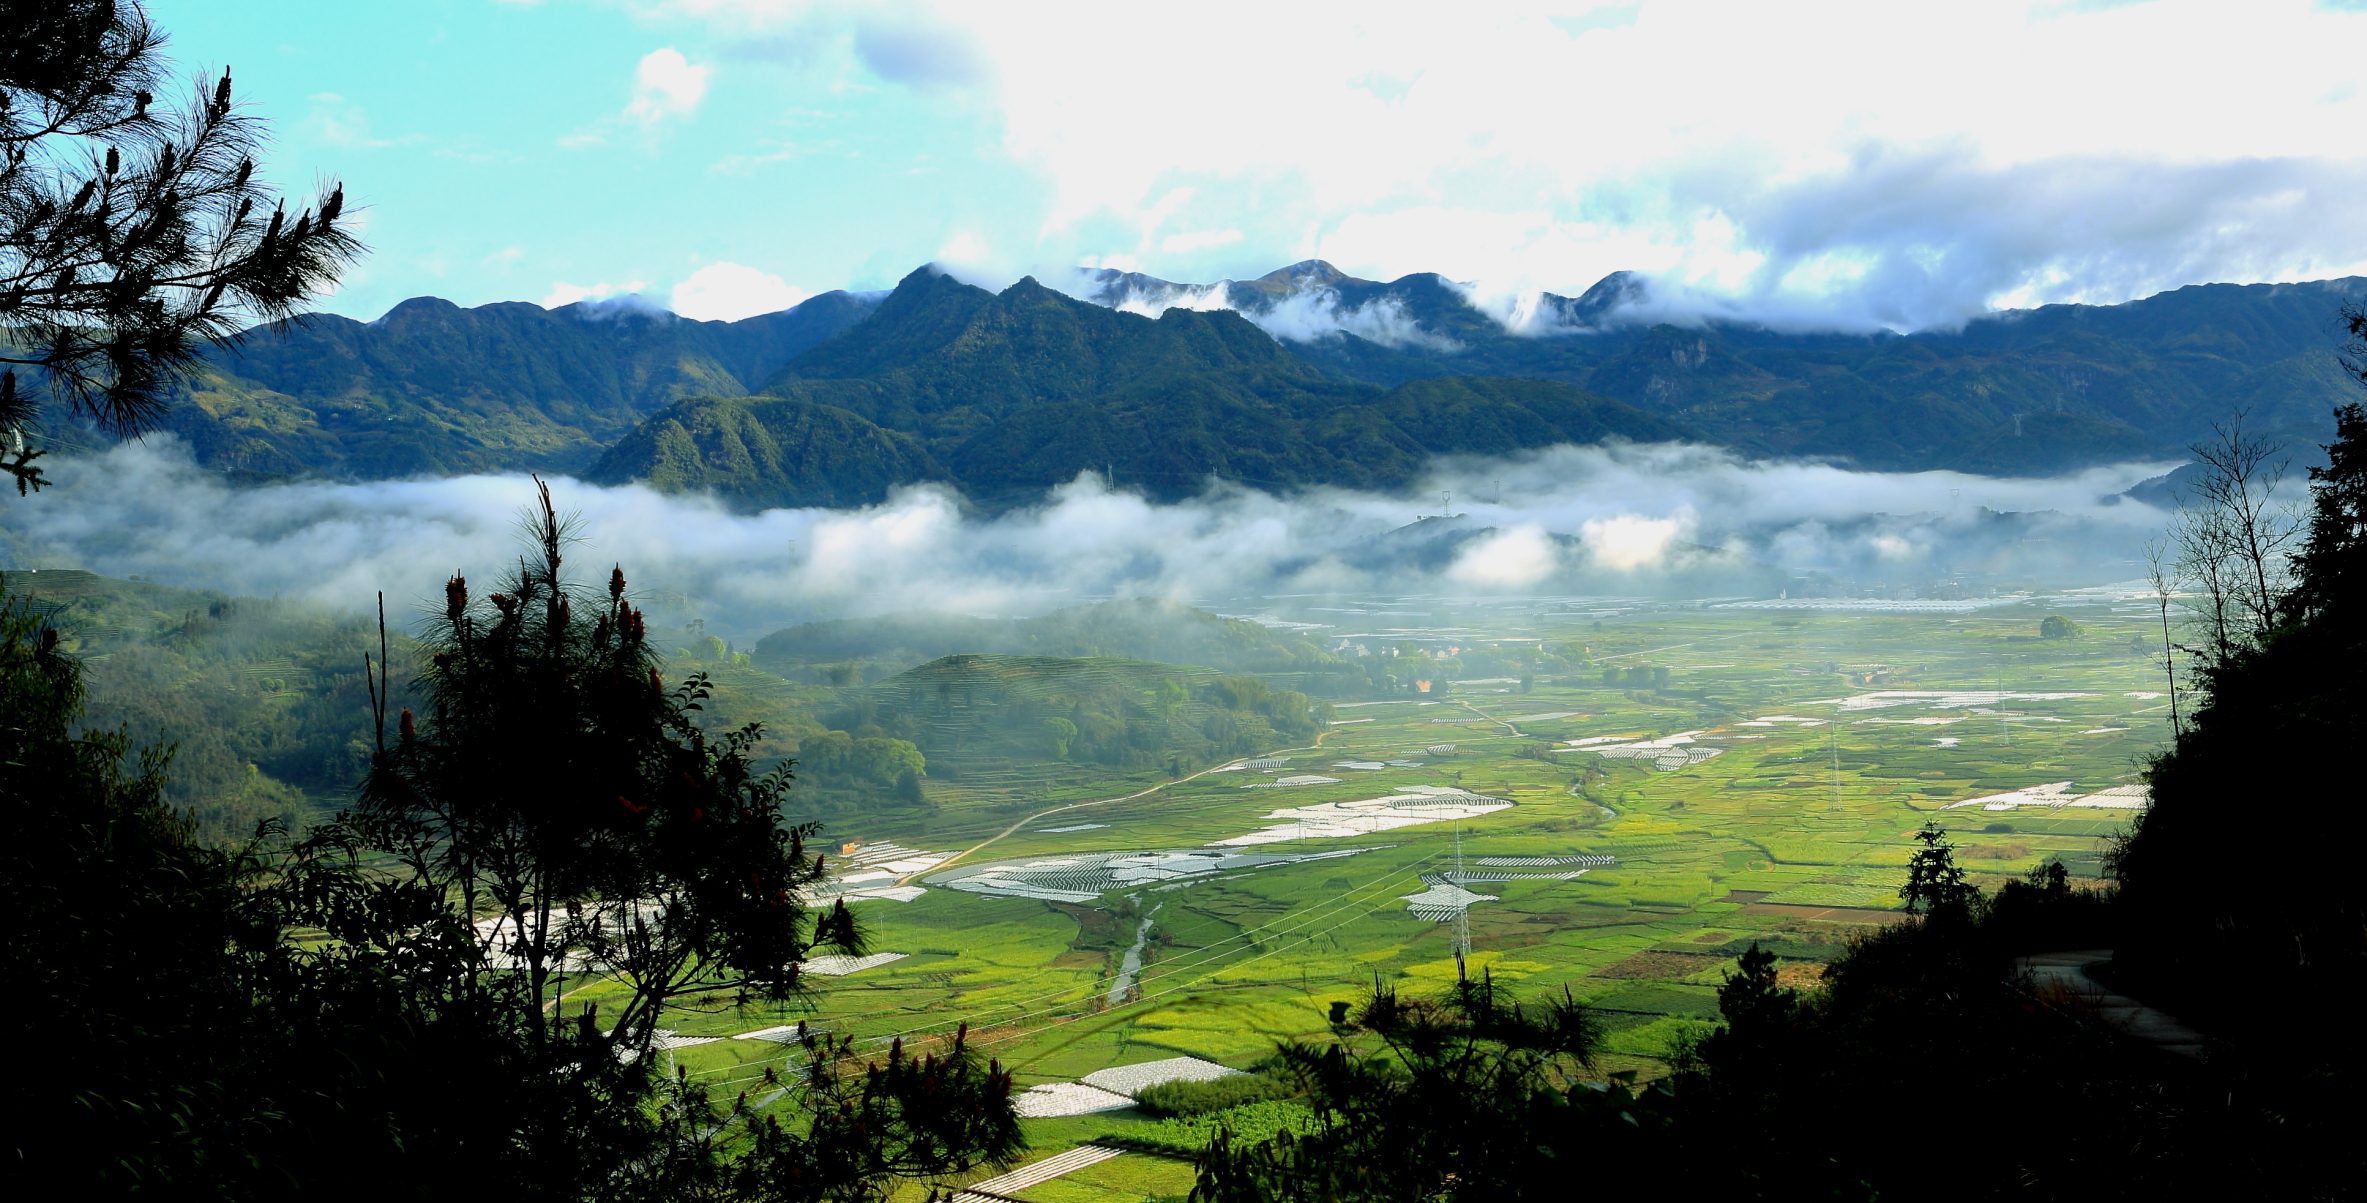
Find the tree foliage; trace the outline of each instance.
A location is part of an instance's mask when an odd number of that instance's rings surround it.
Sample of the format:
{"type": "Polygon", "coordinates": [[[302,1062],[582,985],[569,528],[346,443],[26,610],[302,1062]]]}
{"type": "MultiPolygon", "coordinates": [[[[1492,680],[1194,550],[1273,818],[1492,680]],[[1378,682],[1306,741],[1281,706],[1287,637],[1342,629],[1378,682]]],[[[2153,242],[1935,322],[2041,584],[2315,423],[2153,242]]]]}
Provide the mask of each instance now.
{"type": "Polygon", "coordinates": [[[770,1066],[735,1098],[661,1069],[661,1018],[670,1005],[758,1000],[802,1005],[801,964],[817,947],[859,952],[862,940],[844,906],[811,911],[803,897],[828,866],[779,815],[790,771],[754,772],[751,728],[711,737],[697,725],[702,681],[666,688],[619,570],[601,591],[577,588],[562,572],[564,525],[545,497],[531,524],[535,554],[482,600],[457,576],[422,639],[424,718],[403,708],[388,731],[383,677],[372,678],[382,740],[353,809],[293,844],[268,828],[237,851],[209,850],[161,802],[163,753],[127,773],[122,736],[69,736],[81,678],[53,631],[20,609],[0,621],[1,803],[21,836],[0,859],[6,890],[29,921],[0,933],[0,957],[71,1030],[35,1050],[33,1069],[67,1098],[40,1097],[11,1131],[14,1177],[96,1176],[107,1190],[230,1199],[414,1193],[428,1183],[519,1199],[877,1201],[901,1182],[1008,1159],[1022,1148],[1007,1072],[955,1040],[874,1063],[845,1041],[805,1040],[803,1065],[770,1066]],[[599,1006],[566,998],[570,986],[598,986],[599,1006]]]}
{"type": "Polygon", "coordinates": [[[477,1069],[482,1109],[422,1136],[462,1173],[560,1197],[664,1196],[871,1199],[897,1174],[945,1172],[1018,1148],[1007,1077],[960,1047],[851,1074],[852,1046],[831,1048],[793,1093],[820,1110],[787,1128],[763,1119],[744,1099],[724,1107],[688,1082],[663,1083],[656,1072],[662,1013],[692,997],[798,1003],[806,989],[798,967],[818,948],[860,954],[863,942],[845,905],[810,913],[802,899],[826,872],[826,858],[804,850],[817,829],[782,822],[791,769],[756,773],[749,752],[761,733],[753,726],[712,737],[695,722],[706,689],[703,675],[667,689],[620,568],[598,590],[578,587],[562,571],[569,530],[544,491],[528,522],[532,555],[481,599],[456,575],[422,639],[424,718],[403,710],[351,813],[307,843],[299,880],[308,915],[346,957],[400,967],[405,1006],[477,1069]],[[569,982],[605,985],[603,1005],[565,1002],[569,982]],[[362,852],[390,857],[400,872],[358,873],[362,852]]]}
{"type": "Polygon", "coordinates": [[[25,438],[38,419],[42,393],[108,434],[132,435],[155,426],[174,378],[192,364],[202,344],[224,342],[252,323],[281,319],[336,278],[361,245],[343,224],[343,190],[333,183],[293,217],[257,173],[255,157],[264,130],[235,104],[230,73],[197,82],[182,106],[160,106],[163,39],[134,0],[0,0],[0,189],[0,366],[0,431],[10,439],[2,462],[21,492],[45,483],[25,438]]]}
{"type": "Polygon", "coordinates": [[[1280,1060],[1295,1076],[1322,1123],[1314,1135],[1281,1134],[1257,1144],[1218,1138],[1200,1158],[1196,1203],[1246,1203],[1253,1200],[1511,1200],[1567,1197],[1574,1174],[1597,1174],[1603,1157],[1634,1151],[1633,1133],[1661,1126],[1665,1091],[1633,1095],[1622,1083],[1580,1080],[1602,1050],[1603,1028],[1594,1013],[1567,995],[1521,1004],[1486,976],[1457,984],[1440,998],[1411,998],[1377,985],[1343,1034],[1364,1033],[1378,1040],[1378,1050],[1360,1054],[1347,1043],[1282,1045],[1280,1060]]]}

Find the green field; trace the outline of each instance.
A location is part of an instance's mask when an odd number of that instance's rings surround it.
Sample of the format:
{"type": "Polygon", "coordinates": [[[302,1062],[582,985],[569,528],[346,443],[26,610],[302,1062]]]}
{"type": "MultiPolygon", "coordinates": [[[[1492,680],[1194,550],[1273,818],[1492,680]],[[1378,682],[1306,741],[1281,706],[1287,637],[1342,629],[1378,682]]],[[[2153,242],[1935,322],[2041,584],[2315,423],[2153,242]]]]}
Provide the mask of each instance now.
{"type": "MultiPolygon", "coordinates": [[[[1259,846],[1255,851],[1358,851],[1353,855],[1111,891],[1090,902],[983,896],[935,886],[914,900],[859,903],[873,949],[907,958],[822,984],[806,1013],[720,1006],[682,1011],[667,1022],[684,1035],[726,1036],[800,1019],[866,1040],[929,1039],[962,1022],[1026,1084],[1063,1081],[1109,1066],[1186,1054],[1244,1066],[1288,1039],[1326,1039],[1325,1009],[1382,981],[1417,990],[1452,979],[1449,925],[1411,915],[1403,898],[1426,889],[1420,877],[1490,857],[1614,856],[1573,880],[1466,881],[1495,900],[1471,905],[1472,963],[1526,993],[1567,989],[1607,1013],[1613,1068],[1656,1072],[1671,1036],[1716,1018],[1715,985],[1753,939],[1774,946],[1805,979],[1865,925],[1893,921],[1912,832],[1938,818],[1977,881],[1991,887],[2053,857],[2088,878],[2132,811],[2088,808],[1941,809],[1967,799],[2067,781],[2070,796],[2131,784],[2169,727],[2154,643],[2140,607],[2102,592],[1959,614],[1799,613],[1565,601],[1441,608],[1411,600],[1377,615],[1292,614],[1375,644],[1486,647],[1500,640],[1542,640],[1570,669],[1530,681],[1434,682],[1434,694],[1337,702],[1336,721],[1303,747],[1259,749],[1280,766],[1183,774],[1061,762],[1010,765],[988,780],[931,781],[927,807],[834,814],[831,843],[890,842],[981,863],[1085,853],[1183,851],[1258,830],[1275,809],[1374,798],[1403,786],[1452,786],[1517,803],[1472,820],[1259,846]],[[1670,769],[1566,747],[1566,740],[1687,733],[1719,755],[1670,769]],[[1843,708],[1838,699],[1895,690],[2071,694],[2067,697],[1843,708]],[[1154,918],[1139,981],[1113,1004],[1108,996],[1141,914],[1154,918]],[[1604,666],[1668,668],[1667,684],[1602,685],[1604,666]],[[2036,639],[2041,618],[2060,611],[2086,626],[2078,639],[2036,639]],[[1337,783],[1243,789],[1293,775],[1335,776],[1337,783]],[[1335,764],[1416,761],[1371,770],[1335,764]]],[[[763,1041],[723,1040],[677,1051],[686,1069],[735,1091],[789,1050],[763,1041]]],[[[1029,1122],[1039,1151],[1050,1152],[1145,1118],[1124,1113],[1029,1122]]]]}
{"type": "MultiPolygon", "coordinates": [[[[1468,907],[1473,966],[1530,993],[1567,989],[1601,1010],[1611,1037],[1607,1069],[1659,1073],[1672,1039],[1717,1018],[1715,986],[1754,939],[1784,956],[1787,981],[1810,982],[1857,930],[1894,920],[1912,832],[1936,817],[1977,881],[1989,887],[2053,858],[2087,879],[2133,811],[2036,805],[2003,811],[1950,804],[2023,789],[2060,798],[2131,785],[2168,730],[2155,615],[2102,589],[1963,613],[1787,612],[1634,600],[1236,599],[1218,608],[1299,624],[1276,633],[1176,608],[1089,607],[1015,625],[993,638],[1080,655],[865,656],[869,627],[805,628],[809,660],[701,657],[705,640],[686,628],[668,675],[712,674],[709,726],[768,725],[761,754],[805,760],[792,811],[826,823],[825,846],[842,858],[885,843],[954,861],[868,883],[926,886],[915,899],[857,902],[873,950],[904,958],[817,984],[806,1011],[698,1002],[665,1019],[681,1037],[727,1037],[801,1020],[878,1045],[945,1038],[961,1022],[1027,1086],[1181,1053],[1246,1067],[1287,1039],[1328,1040],[1327,1009],[1382,982],[1417,991],[1445,986],[1455,972],[1449,927],[1405,902],[1484,858],[1612,858],[1580,864],[1493,867],[1506,881],[1459,880],[1488,899],[1468,907]],[[1271,812],[1377,799],[1411,789],[1458,790],[1513,804],[1475,817],[1230,848],[1253,853],[1350,853],[1039,898],[985,895],[947,887],[946,871],[1107,854],[1198,853],[1280,823],[1271,812]],[[865,768],[866,750],[926,755],[919,784],[865,768]],[[1680,736],[1692,739],[1618,759],[1569,744],[1680,736]],[[1149,662],[1188,644],[1223,653],[1220,667],[1149,662]],[[2040,639],[2041,619],[2060,612],[2084,625],[2079,638],[2040,639]],[[1986,694],[1875,706],[1882,690],[1986,694]],[[1119,977],[1140,932],[1139,977],[1119,977]],[[1063,746],[1046,735],[1055,717],[1074,730],[1063,746]]],[[[339,806],[367,729],[353,672],[373,633],[352,618],[69,572],[8,579],[53,614],[87,661],[94,716],[145,732],[181,717],[180,800],[228,838],[270,805],[300,821],[339,806]]],[[[1185,1164],[1138,1152],[1025,1192],[1030,1199],[1153,1199],[1189,1188],[1185,1164]]],[[[764,1040],[715,1039],[666,1054],[729,1097],[795,1051],[764,1040]]],[[[1041,1154],[1154,1121],[1126,1111],[1027,1122],[1041,1154]]]]}

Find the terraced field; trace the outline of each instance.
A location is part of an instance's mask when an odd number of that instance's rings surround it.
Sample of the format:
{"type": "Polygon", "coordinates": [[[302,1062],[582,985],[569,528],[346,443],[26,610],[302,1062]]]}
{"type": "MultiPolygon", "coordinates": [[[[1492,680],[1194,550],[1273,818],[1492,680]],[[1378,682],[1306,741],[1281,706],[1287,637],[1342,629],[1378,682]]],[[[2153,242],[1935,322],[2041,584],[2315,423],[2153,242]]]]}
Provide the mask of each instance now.
{"type": "MultiPolygon", "coordinates": [[[[1435,683],[1432,695],[1349,702],[1312,745],[1270,749],[1247,766],[1171,779],[1165,772],[1077,780],[1078,765],[1060,765],[1041,793],[936,789],[933,815],[834,819],[832,841],[892,842],[937,858],[899,881],[926,892],[859,904],[875,951],[909,955],[822,983],[810,1013],[722,1007],[681,1013],[671,1026],[687,1035],[726,1036],[803,1020],[868,1040],[925,1039],[962,1022],[1026,1084],[1068,1081],[1109,1066],[1186,1054],[1244,1067],[1288,1039],[1330,1039],[1325,1012],[1380,980],[1416,989],[1445,984],[1456,971],[1438,890],[1467,890],[1472,965],[1531,993],[1566,988],[1610,1014],[1615,1067],[1655,1072],[1672,1036],[1716,1018],[1714,986],[1753,939],[1778,950],[1789,980],[1808,982],[1858,928],[1893,921],[1912,832],[1929,820],[1946,825],[1976,880],[1992,886],[2052,858],[2086,878],[2138,804],[2141,760],[2166,737],[2169,713],[2145,612],[2107,590],[1960,613],[1789,612],[1554,600],[1452,608],[1401,598],[1384,617],[1268,611],[1331,626],[1328,637],[1384,643],[1544,639],[1574,666],[1547,680],[1435,683]],[[1314,822],[1230,860],[1237,838],[1356,802],[1419,817],[1406,801],[1453,801],[1432,820],[1372,827],[1314,822]],[[1605,667],[1666,667],[1666,685],[1603,686],[1605,667]],[[2087,634],[2067,641],[2035,638],[2047,613],[2077,617],[2087,634]],[[1044,890],[950,887],[953,880],[1046,884],[1044,890]]],[[[743,1083],[789,1050],[771,1041],[725,1039],[676,1050],[685,1067],[718,1083],[743,1083]]],[[[1028,1121],[1039,1150],[1054,1151],[1136,1119],[1122,1113],[1028,1121]]],[[[1123,1196],[1116,1170],[1092,1197],[1123,1196]]]]}

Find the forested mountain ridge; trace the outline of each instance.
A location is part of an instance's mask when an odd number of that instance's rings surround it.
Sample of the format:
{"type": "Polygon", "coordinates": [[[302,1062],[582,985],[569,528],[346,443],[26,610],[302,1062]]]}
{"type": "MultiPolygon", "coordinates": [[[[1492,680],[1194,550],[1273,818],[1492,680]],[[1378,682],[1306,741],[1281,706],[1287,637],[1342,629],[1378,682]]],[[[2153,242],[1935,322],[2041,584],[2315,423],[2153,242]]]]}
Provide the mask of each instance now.
{"type": "Polygon", "coordinates": [[[1089,273],[1077,299],[1029,279],[997,295],[923,268],[886,296],[834,293],[740,323],[698,322],[624,304],[459,306],[417,297],[371,323],[317,314],[256,331],[208,360],[165,420],[206,465],[252,478],[380,478],[473,471],[540,470],[714,492],[739,506],[863,504],[906,482],[946,481],[988,505],[1023,501],[1085,469],[1114,469],[1119,485],[1175,497],[1217,478],[1266,487],[1398,487],[1437,453],[1497,453],[1566,440],[1700,438],[1755,455],[1815,457],[1862,468],[2036,475],[2149,456],[2172,456],[2236,409],[2292,444],[2320,441],[2346,382],[2335,352],[2334,317],[2367,280],[2190,287],[2115,306],[2052,305],[1909,335],[1793,333],[1735,324],[1621,324],[1653,309],[1649,282],[1618,272],[1578,297],[1535,297],[1515,334],[1457,284],[1427,272],[1376,283],[1312,260],[1254,279],[1198,287],[1116,272],[1089,273]]]}
{"type": "Polygon", "coordinates": [[[580,471],[649,413],[683,396],[750,391],[793,355],[863,319],[872,305],[867,299],[834,291],[785,311],[729,323],[696,321],[619,303],[570,305],[552,309],[512,301],[466,309],[433,297],[407,300],[372,323],[319,313],[249,332],[237,347],[213,352],[165,421],[209,466],[265,476],[314,475],[362,479],[489,470],[580,471]]]}
{"type": "Polygon", "coordinates": [[[2183,448],[2238,408],[2252,410],[2252,423],[2300,443],[2330,435],[2332,409],[2349,398],[2335,349],[2342,303],[2367,295],[2367,278],[2251,285],[2196,285],[2117,305],[2060,304],[1994,314],[1955,329],[1868,335],[1776,331],[1740,323],[1648,324],[1637,316],[1653,312],[1649,282],[1630,273],[1613,273],[1577,298],[1542,293],[1529,306],[1519,335],[1470,302],[1466,289],[1429,272],[1382,282],[1355,279],[1320,261],[1307,261],[1251,281],[1202,286],[1106,271],[1090,273],[1085,293],[1102,303],[1148,311],[1221,292],[1225,303],[1287,337],[1293,352],[1332,373],[1388,386],[1440,375],[1493,375],[1557,380],[1685,422],[1715,440],[1758,454],[1804,455],[1880,469],[1951,468],[1998,475],[2045,472],[2183,448]]]}
{"type": "Polygon", "coordinates": [[[1026,278],[998,295],[923,268],[907,277],[870,318],[791,360],[757,398],[700,398],[670,407],[612,449],[590,473],[596,481],[647,480],[665,489],[708,489],[748,507],[878,500],[891,485],[945,477],[989,505],[1022,501],[1088,470],[1110,470],[1121,484],[1164,497],[1189,495],[1213,478],[1284,488],[1323,484],[1387,488],[1408,483],[1431,456],[1459,452],[1499,453],[1566,442],[1657,441],[1690,437],[1684,426],[1555,382],[1480,379],[1418,382],[1394,390],[1326,375],[1235,312],[1172,308],[1155,319],[1085,303],[1026,278]],[[819,475],[782,470],[795,461],[811,464],[819,475]]]}

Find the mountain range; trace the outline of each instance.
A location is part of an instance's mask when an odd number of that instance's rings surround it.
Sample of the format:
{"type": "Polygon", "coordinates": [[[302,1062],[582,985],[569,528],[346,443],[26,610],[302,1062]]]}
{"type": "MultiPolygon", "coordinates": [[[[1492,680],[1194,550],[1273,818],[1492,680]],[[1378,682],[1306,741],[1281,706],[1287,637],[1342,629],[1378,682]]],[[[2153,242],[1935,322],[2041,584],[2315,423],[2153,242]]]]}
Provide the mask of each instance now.
{"type": "Polygon", "coordinates": [[[205,464],[255,480],[308,476],[356,479],[527,469],[714,493],[739,507],[868,504],[903,483],[942,481],[990,508],[1024,502],[1088,469],[1160,498],[1188,495],[1215,478],[1265,488],[1405,486],[1437,454],[1499,454],[1565,442],[1699,440],[1753,456],[1812,457],[1869,469],[2041,475],[2114,460],[2173,456],[2235,410],[2295,443],[2321,438],[2356,387],[2340,365],[2338,311],[2367,281],[2193,286],[2116,306],[2050,305],[1915,334],[1796,333],[1730,323],[1656,324],[1648,281],[1617,273],[1576,298],[1542,294],[1511,324],[1474,303],[1468,289],[1431,273],[1367,282],[1312,260],[1252,280],[1193,286],[1107,270],[1080,274],[1065,292],[1027,278],[997,294],[922,267],[885,294],[827,293],[786,311],[729,323],[695,321],[628,304],[458,306],[428,297],[406,301],[373,323],[317,314],[256,331],[208,360],[167,422],[205,464]]]}

